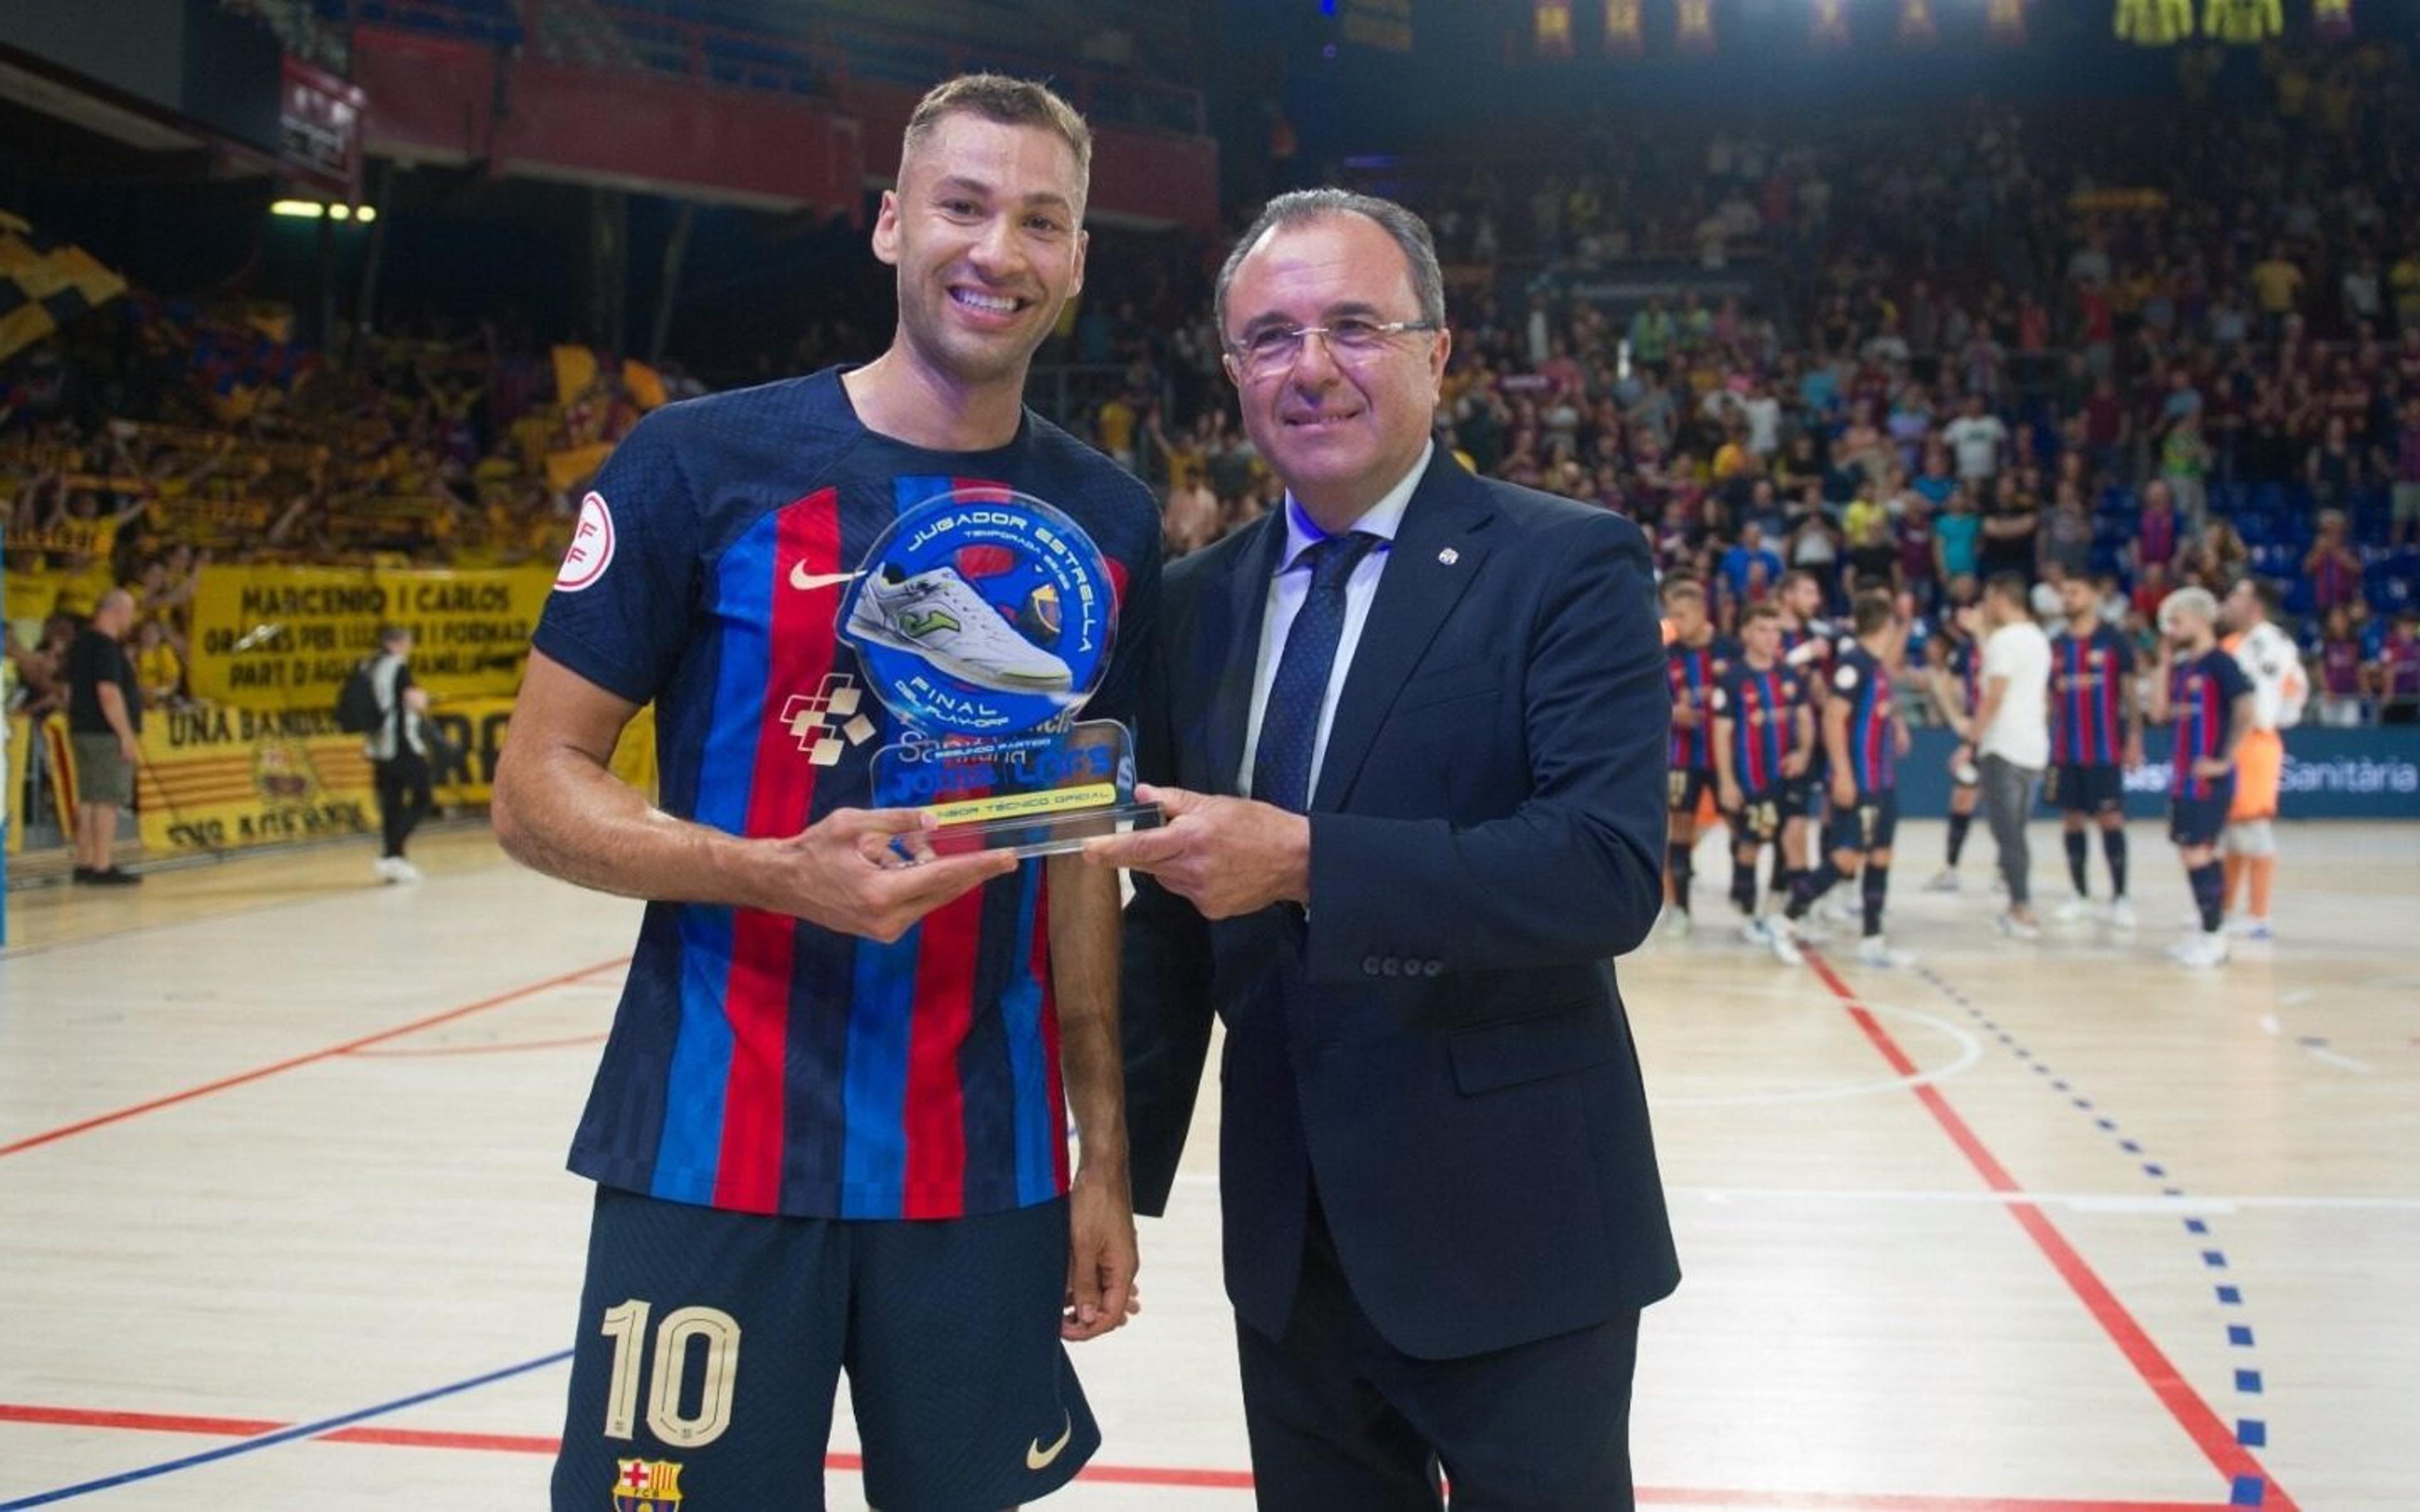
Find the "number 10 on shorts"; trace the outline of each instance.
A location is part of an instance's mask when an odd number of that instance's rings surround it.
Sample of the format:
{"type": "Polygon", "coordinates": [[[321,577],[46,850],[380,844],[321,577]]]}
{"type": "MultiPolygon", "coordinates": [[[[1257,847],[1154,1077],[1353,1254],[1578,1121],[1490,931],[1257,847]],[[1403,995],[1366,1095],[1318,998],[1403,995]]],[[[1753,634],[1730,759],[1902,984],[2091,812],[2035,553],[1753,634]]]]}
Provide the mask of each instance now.
{"type": "Polygon", "coordinates": [[[680,1448],[699,1448],[720,1438],[729,1426],[739,1354],[740,1327],[729,1314],[707,1306],[687,1306],[666,1314],[654,1332],[650,1372],[647,1325],[653,1304],[634,1298],[606,1311],[601,1332],[614,1343],[604,1434],[618,1441],[632,1439],[643,1384],[648,1385],[646,1417],[649,1431],[661,1443],[680,1448]],[[693,1342],[704,1340],[703,1376],[696,1411],[684,1414],[681,1406],[693,1342]]]}

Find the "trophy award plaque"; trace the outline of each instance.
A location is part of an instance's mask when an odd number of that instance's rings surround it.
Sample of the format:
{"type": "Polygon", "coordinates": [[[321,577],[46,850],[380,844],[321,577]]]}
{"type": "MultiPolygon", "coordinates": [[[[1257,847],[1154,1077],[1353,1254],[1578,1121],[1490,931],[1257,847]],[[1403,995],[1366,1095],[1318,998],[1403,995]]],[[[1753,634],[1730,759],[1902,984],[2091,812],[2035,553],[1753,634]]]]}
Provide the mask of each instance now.
{"type": "Polygon", "coordinates": [[[1005,848],[1026,856],[1077,850],[1088,839],[1159,823],[1157,807],[1136,802],[1133,736],[1116,720],[1078,721],[1078,714],[1108,671],[1116,630],[1117,600],[1107,560],[1069,516],[1038,499],[1000,486],[953,488],[904,512],[872,547],[840,609],[839,635],[855,646],[872,688],[904,729],[904,738],[876,751],[871,767],[876,805],[925,810],[938,821],[924,838],[938,855],[1005,848]]]}

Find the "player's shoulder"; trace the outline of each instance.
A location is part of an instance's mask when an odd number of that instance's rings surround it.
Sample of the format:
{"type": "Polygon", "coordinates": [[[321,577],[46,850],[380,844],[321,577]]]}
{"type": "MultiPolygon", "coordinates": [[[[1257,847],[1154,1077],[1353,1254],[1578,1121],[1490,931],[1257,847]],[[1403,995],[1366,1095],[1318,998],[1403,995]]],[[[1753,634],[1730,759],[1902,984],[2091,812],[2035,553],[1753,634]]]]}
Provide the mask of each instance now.
{"type": "Polygon", "coordinates": [[[643,418],[625,444],[644,438],[658,446],[706,447],[721,440],[760,442],[769,434],[779,435],[787,445],[812,447],[819,443],[848,443],[866,433],[842,396],[837,367],[686,399],[662,406],[643,418]]]}

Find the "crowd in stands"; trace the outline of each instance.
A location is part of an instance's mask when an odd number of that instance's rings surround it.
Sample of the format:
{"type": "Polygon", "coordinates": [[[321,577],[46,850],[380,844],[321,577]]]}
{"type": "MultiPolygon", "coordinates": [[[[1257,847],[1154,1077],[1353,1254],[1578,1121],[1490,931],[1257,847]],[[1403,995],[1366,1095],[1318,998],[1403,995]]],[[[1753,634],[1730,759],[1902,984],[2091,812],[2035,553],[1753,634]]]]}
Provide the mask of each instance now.
{"type": "Polygon", "coordinates": [[[7,533],[7,673],[12,712],[44,714],[64,697],[57,666],[75,627],[111,586],[126,586],[138,599],[136,645],[147,692],[164,702],[181,695],[195,573],[206,563],[505,565],[556,561],[569,537],[578,485],[647,406],[703,391],[670,363],[637,393],[619,372],[601,372],[564,396],[551,350],[498,327],[356,337],[343,362],[297,351],[274,312],[196,312],[133,296],[18,356],[0,381],[0,526],[7,533]]]}
{"type": "MultiPolygon", "coordinates": [[[[2228,78],[2189,60],[2182,99],[2029,114],[1979,100],[1943,116],[1896,111],[1886,123],[1795,119],[1766,130],[1590,130],[1574,166],[1456,168],[1406,193],[1432,219],[1450,274],[1454,347],[1437,431],[1472,469],[1620,510],[1651,532],[1663,569],[1704,578],[1727,624],[1793,568],[1816,573],[1837,609],[1855,583],[1888,583],[1927,625],[1993,573],[2096,580],[2147,644],[2157,601],[2188,583],[2219,590],[2247,572],[2276,580],[2304,641],[2327,717],[2412,719],[2420,695],[2420,156],[2398,123],[2420,117],[2420,81],[2397,53],[2370,46],[2335,54],[2269,53],[2257,78],[2228,78]],[[1679,290],[1622,311],[1563,295],[1558,275],[1630,257],[1765,269],[1771,303],[1679,290]],[[1534,272],[1527,297],[1507,297],[1508,272],[1534,272]]],[[[1275,501],[1245,438],[1216,407],[1161,414],[1143,397],[1103,404],[1094,420],[1100,445],[1167,485],[1170,549],[1195,549],[1275,501]]],[[[1151,371],[1200,392],[1218,363],[1216,329],[1196,321],[1151,343],[1151,371]]]]}

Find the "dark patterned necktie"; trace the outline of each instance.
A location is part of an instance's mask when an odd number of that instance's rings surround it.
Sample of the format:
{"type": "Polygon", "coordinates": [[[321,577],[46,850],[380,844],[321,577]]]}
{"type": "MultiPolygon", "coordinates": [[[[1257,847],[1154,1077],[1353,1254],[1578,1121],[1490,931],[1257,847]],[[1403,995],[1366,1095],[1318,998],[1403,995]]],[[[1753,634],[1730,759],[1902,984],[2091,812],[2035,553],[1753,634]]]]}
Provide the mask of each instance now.
{"type": "Polygon", "coordinates": [[[1312,569],[1312,583],[1291,625],[1267,700],[1253,764],[1252,795],[1255,799],[1295,811],[1307,811],[1316,735],[1345,616],[1348,580],[1365,554],[1380,543],[1380,537],[1357,531],[1314,544],[1301,557],[1312,569]]]}

